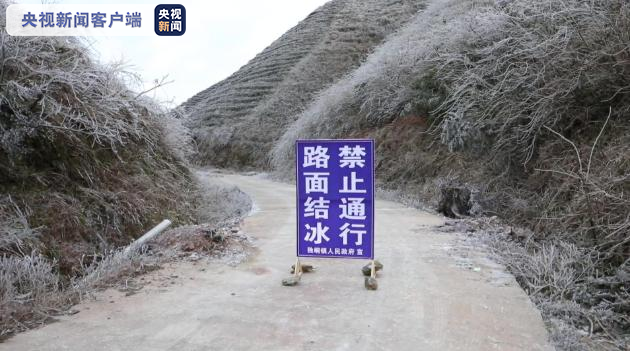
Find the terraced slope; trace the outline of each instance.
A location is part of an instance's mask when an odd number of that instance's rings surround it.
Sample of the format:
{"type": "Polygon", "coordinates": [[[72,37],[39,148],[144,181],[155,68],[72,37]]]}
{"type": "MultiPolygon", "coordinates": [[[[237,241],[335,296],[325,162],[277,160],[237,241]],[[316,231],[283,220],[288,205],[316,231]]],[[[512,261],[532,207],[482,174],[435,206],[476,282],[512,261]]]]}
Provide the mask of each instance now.
{"type": "Polygon", "coordinates": [[[235,168],[252,167],[265,168],[269,151],[273,143],[313,98],[315,94],[358,66],[365,57],[390,33],[396,30],[422,7],[423,1],[413,0],[334,0],[321,7],[277,40],[234,74],[223,81],[195,95],[182,105],[187,115],[187,125],[193,132],[199,148],[197,159],[198,163],[235,168]]]}

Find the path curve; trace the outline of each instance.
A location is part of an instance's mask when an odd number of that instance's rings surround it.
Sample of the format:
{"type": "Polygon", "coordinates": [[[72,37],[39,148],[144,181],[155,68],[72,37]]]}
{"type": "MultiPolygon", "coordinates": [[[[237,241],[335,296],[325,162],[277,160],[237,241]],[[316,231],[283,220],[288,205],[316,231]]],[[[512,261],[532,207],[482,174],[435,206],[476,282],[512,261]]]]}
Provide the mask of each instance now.
{"type": "Polygon", "coordinates": [[[348,260],[309,260],[318,268],[315,273],[305,274],[299,286],[290,288],[280,284],[294,260],[295,194],[292,186],[271,181],[260,176],[222,175],[222,181],[239,187],[253,198],[258,210],[244,221],[243,231],[256,238],[257,253],[244,263],[233,268],[217,262],[203,267],[184,262],[157,274],[178,276],[178,283],[165,289],[144,289],[138,294],[126,297],[111,291],[101,294],[97,301],[81,304],[78,308],[81,312],[39,329],[17,335],[0,345],[0,350],[177,350],[472,350],[554,350],[547,342],[548,337],[539,313],[511,277],[499,285],[494,276],[496,267],[483,260],[474,263],[481,271],[459,267],[449,251],[455,244],[455,235],[437,232],[435,227],[443,223],[443,218],[381,199],[376,202],[376,255],[385,265],[377,291],[365,291],[360,268],[364,261],[348,260]]]}

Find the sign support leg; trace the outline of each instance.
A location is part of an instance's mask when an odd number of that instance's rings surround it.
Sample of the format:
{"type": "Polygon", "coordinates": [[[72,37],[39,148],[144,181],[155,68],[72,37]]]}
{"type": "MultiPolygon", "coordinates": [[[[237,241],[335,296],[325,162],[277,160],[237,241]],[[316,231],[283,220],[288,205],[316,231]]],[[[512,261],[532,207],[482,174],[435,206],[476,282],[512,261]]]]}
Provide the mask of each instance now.
{"type": "MultiPolygon", "coordinates": [[[[378,283],[376,277],[376,264],[374,259],[372,259],[370,263],[370,275],[369,277],[365,276],[365,282],[364,282],[366,290],[377,290],[378,288],[378,283]]],[[[366,273],[364,269],[364,274],[366,273]]]]}
{"type": "Polygon", "coordinates": [[[298,285],[299,282],[301,278],[302,273],[302,269],[299,257],[297,257],[295,263],[295,265],[293,271],[293,275],[289,277],[282,280],[282,285],[287,286],[293,286],[298,285]]]}
{"type": "Polygon", "coordinates": [[[376,278],[376,270],[375,261],[373,258],[371,261],[371,278],[376,278]]]}
{"type": "Polygon", "coordinates": [[[296,278],[300,278],[298,277],[301,276],[302,273],[302,269],[299,257],[298,258],[297,256],[296,261],[294,268],[294,274],[296,278]]]}

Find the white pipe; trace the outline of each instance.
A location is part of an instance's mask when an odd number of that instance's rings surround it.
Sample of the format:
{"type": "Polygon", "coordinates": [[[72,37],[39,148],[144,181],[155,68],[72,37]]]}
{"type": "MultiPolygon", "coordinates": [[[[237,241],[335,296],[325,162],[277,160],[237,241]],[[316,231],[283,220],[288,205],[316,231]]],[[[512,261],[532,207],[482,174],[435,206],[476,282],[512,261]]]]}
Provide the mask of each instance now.
{"type": "Polygon", "coordinates": [[[155,237],[172,224],[171,220],[165,219],[160,223],[149,231],[133,242],[125,248],[124,253],[127,254],[132,250],[142,245],[148,241],[155,237]]]}

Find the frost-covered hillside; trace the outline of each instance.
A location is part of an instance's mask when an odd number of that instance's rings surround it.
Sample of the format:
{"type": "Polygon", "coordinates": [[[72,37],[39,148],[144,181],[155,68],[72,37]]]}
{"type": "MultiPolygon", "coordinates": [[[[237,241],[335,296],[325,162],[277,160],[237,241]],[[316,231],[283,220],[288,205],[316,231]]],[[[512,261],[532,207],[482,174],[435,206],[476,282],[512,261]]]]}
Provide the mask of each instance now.
{"type": "Polygon", "coordinates": [[[267,154],[274,142],[294,119],[310,102],[318,91],[330,85],[359,65],[384,38],[401,26],[423,6],[424,1],[402,0],[333,0],[311,14],[227,79],[195,95],[182,105],[188,116],[188,125],[193,132],[199,151],[197,159],[199,163],[235,168],[240,167],[264,167],[267,163],[267,154]]]}

